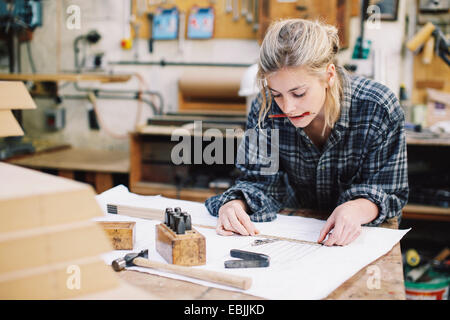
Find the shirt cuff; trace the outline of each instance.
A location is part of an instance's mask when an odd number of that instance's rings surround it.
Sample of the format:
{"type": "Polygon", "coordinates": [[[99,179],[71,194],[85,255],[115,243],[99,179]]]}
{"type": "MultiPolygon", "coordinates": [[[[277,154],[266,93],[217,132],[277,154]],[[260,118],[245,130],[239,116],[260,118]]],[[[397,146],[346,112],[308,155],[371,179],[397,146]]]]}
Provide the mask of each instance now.
{"type": "Polygon", "coordinates": [[[341,194],[338,201],[338,206],[345,202],[359,198],[363,198],[368,200],[376,204],[379,210],[378,215],[375,219],[370,222],[363,225],[364,226],[378,226],[385,221],[388,215],[388,211],[389,209],[386,204],[388,201],[388,197],[384,190],[376,186],[370,185],[355,185],[341,194]]]}

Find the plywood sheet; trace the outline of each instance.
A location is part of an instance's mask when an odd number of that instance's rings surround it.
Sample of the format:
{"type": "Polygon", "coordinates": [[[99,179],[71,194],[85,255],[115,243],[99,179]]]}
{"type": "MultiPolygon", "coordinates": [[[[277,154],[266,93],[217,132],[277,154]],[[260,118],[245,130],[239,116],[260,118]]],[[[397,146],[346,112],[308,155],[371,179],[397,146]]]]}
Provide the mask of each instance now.
{"type": "Polygon", "coordinates": [[[63,170],[74,170],[98,172],[117,173],[129,173],[129,156],[128,152],[113,150],[97,150],[91,149],[69,148],[71,149],[66,149],[29,156],[14,160],[9,163],[11,163],[32,168],[43,168],[63,170]]]}
{"type": "Polygon", "coordinates": [[[111,267],[107,266],[99,257],[89,257],[79,260],[73,260],[62,263],[29,270],[10,275],[8,277],[0,276],[0,299],[6,299],[10,300],[21,299],[70,299],[85,295],[112,289],[117,288],[119,281],[111,267]],[[74,277],[79,274],[79,287],[75,285],[77,284],[74,277]]]}
{"type": "Polygon", "coordinates": [[[0,274],[19,271],[25,269],[40,267],[46,265],[79,259],[88,256],[95,256],[113,250],[105,235],[97,224],[92,221],[88,220],[81,223],[74,223],[52,227],[47,227],[25,231],[2,233],[0,236],[0,265],[0,274]]]}
{"type": "Polygon", "coordinates": [[[25,135],[22,129],[16,120],[13,114],[12,114],[11,110],[0,110],[0,137],[19,136],[25,135]]]}
{"type": "Polygon", "coordinates": [[[36,106],[28,91],[23,82],[19,81],[0,81],[0,110],[11,109],[36,109],[36,106]]]}
{"type": "Polygon", "coordinates": [[[0,183],[0,232],[8,232],[69,223],[86,220],[103,214],[95,199],[95,193],[90,185],[85,184],[32,170],[0,162],[0,177],[9,183],[0,183]]]}

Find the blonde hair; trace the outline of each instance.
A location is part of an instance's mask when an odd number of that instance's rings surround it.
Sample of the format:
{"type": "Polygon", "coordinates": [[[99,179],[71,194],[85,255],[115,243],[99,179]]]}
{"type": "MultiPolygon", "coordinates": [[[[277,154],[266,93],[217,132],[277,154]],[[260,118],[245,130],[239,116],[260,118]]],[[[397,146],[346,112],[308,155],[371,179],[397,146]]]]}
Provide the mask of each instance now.
{"type": "MultiPolygon", "coordinates": [[[[257,78],[263,101],[259,114],[258,124],[260,124],[262,119],[266,116],[272,103],[272,97],[267,88],[267,76],[284,68],[305,67],[306,71],[321,78],[324,81],[326,81],[326,70],[330,63],[334,63],[337,66],[335,58],[339,48],[339,40],[337,28],[331,25],[325,24],[319,21],[313,21],[301,19],[287,19],[274,22],[270,26],[261,45],[257,78]],[[270,99],[267,99],[266,93],[270,99]]],[[[338,76],[335,82],[327,89],[324,112],[325,116],[325,124],[323,132],[324,134],[326,126],[333,127],[340,115],[340,100],[342,93],[342,89],[341,80],[338,76]]]]}

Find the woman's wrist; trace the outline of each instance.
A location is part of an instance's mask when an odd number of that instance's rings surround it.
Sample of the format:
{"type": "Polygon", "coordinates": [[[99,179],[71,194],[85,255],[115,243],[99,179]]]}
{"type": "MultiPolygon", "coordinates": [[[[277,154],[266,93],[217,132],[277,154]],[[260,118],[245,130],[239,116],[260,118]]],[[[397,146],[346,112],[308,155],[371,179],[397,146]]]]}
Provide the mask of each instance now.
{"type": "Polygon", "coordinates": [[[368,223],[372,221],[377,217],[379,213],[379,209],[378,206],[371,201],[367,199],[363,198],[358,198],[350,201],[357,207],[358,212],[358,216],[360,220],[360,224],[362,225],[368,223]]]}

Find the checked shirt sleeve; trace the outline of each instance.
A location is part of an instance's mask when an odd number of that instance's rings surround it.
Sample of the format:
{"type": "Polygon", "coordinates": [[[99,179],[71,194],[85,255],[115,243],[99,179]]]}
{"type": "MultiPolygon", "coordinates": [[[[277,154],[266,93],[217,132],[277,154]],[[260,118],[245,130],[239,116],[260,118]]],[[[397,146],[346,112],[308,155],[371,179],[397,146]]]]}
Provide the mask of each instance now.
{"type": "Polygon", "coordinates": [[[211,215],[218,216],[219,209],[224,204],[232,200],[239,199],[245,201],[249,209],[250,219],[255,222],[263,222],[275,220],[277,212],[281,209],[283,200],[287,193],[285,184],[283,178],[283,174],[279,167],[278,144],[278,138],[271,130],[269,121],[262,121],[261,125],[262,131],[258,127],[258,115],[261,104],[261,95],[253,101],[247,123],[246,138],[242,139],[238,151],[236,167],[241,171],[241,175],[234,185],[222,194],[210,198],[206,200],[205,204],[211,215]],[[261,150],[262,146],[267,151],[261,150]],[[239,159],[245,159],[245,161],[239,161],[239,159]],[[276,160],[276,166],[273,166],[276,160]]]}
{"type": "Polygon", "coordinates": [[[377,205],[379,209],[379,215],[371,222],[365,226],[377,226],[387,219],[401,215],[401,211],[407,201],[408,196],[407,158],[405,132],[404,129],[404,115],[398,106],[391,116],[389,121],[384,121],[374,137],[372,144],[369,148],[368,152],[368,156],[363,163],[361,174],[361,183],[353,184],[341,194],[338,201],[338,205],[350,200],[358,198],[365,198],[371,201],[377,205]]]}

